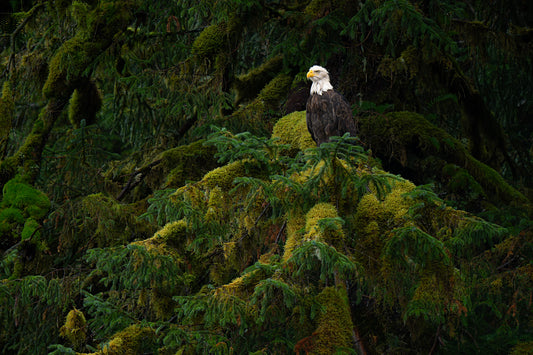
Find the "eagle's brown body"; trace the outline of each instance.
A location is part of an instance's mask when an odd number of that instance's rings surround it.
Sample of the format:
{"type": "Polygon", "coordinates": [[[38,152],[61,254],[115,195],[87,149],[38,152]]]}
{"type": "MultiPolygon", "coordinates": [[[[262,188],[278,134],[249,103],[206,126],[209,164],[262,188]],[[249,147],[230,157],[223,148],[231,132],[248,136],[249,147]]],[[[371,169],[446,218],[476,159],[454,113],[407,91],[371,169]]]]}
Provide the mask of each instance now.
{"type": "Polygon", "coordinates": [[[306,116],[307,126],[310,133],[317,146],[329,141],[331,136],[342,136],[349,131],[351,137],[355,137],[357,133],[357,128],[352,115],[351,107],[345,98],[333,89],[326,69],[319,66],[312,66],[307,74],[307,78],[312,81],[312,85],[306,107],[306,116]]]}
{"type": "Polygon", "coordinates": [[[306,119],[308,129],[313,139],[319,147],[323,143],[329,141],[330,137],[335,136],[342,136],[348,131],[353,138],[357,135],[357,130],[350,106],[346,99],[335,90],[331,89],[320,94],[311,94],[307,101],[306,110],[306,119]]]}

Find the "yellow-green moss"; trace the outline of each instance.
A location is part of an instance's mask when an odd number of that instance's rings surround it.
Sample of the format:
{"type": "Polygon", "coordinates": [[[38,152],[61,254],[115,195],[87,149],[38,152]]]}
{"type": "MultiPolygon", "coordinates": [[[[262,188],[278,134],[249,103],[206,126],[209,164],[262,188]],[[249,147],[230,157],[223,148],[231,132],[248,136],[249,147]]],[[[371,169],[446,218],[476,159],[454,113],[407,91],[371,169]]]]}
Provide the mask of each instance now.
{"type": "Polygon", "coordinates": [[[230,116],[229,121],[231,122],[235,122],[242,126],[242,121],[245,121],[251,127],[258,127],[266,125],[269,130],[272,123],[269,120],[271,116],[268,112],[278,110],[282,102],[286,97],[290,87],[292,80],[290,77],[284,74],[279,74],[266,85],[260,92],[255,99],[246,105],[241,107],[230,116]]]}
{"type": "Polygon", "coordinates": [[[281,101],[285,99],[290,87],[292,82],[292,78],[284,73],[278,75],[267,84],[260,92],[258,96],[259,100],[263,101],[267,110],[273,110],[277,109],[281,102],[281,101]]]}
{"type": "Polygon", "coordinates": [[[521,342],[513,346],[509,355],[529,355],[533,354],[533,341],[528,341],[530,342],[521,342]]]}
{"type": "Polygon", "coordinates": [[[211,25],[205,28],[199,35],[195,40],[192,45],[192,53],[202,58],[209,58],[213,57],[217,54],[222,51],[225,42],[224,40],[226,36],[226,28],[225,24],[218,24],[216,25],[211,25]]]}
{"type": "Polygon", "coordinates": [[[204,219],[208,222],[213,222],[224,223],[224,218],[227,217],[227,213],[224,213],[229,202],[226,199],[225,192],[224,194],[220,187],[216,186],[210,190],[208,202],[207,209],[204,219]]]}
{"type": "Polygon", "coordinates": [[[251,70],[247,74],[240,75],[235,78],[234,86],[237,92],[235,103],[238,104],[244,100],[251,99],[256,96],[267,83],[273,79],[282,68],[283,61],[281,56],[278,56],[271,58],[258,67],[251,70]]]}
{"type": "Polygon", "coordinates": [[[78,355],[135,355],[144,353],[145,349],[147,352],[154,344],[156,337],[155,331],[150,328],[137,325],[132,325],[117,333],[111,338],[109,342],[105,343],[101,349],[94,353],[81,353],[78,355]]]}
{"type": "Polygon", "coordinates": [[[339,218],[337,210],[331,203],[318,203],[310,209],[306,216],[306,223],[305,228],[306,232],[305,237],[306,240],[315,240],[324,242],[338,247],[343,240],[344,242],[344,233],[342,228],[342,224],[338,221],[335,221],[326,227],[320,227],[320,221],[326,218],[339,218]]]}
{"type": "MultiPolygon", "coordinates": [[[[82,199],[76,207],[75,217],[79,221],[75,234],[71,236],[64,236],[66,244],[71,237],[75,239],[84,238],[85,247],[100,247],[120,245],[131,239],[134,234],[137,238],[152,234],[154,226],[139,220],[135,216],[140,215],[139,206],[135,204],[123,204],[119,203],[113,198],[100,193],[86,196],[82,199]]],[[[72,240],[73,244],[78,242],[76,240],[72,240]]]]}
{"type": "Polygon", "coordinates": [[[246,173],[245,164],[243,161],[237,161],[215,169],[207,173],[202,180],[202,181],[208,189],[213,189],[218,186],[221,190],[227,192],[233,188],[233,182],[236,177],[245,176],[246,173]]]}
{"type": "Polygon", "coordinates": [[[313,335],[313,346],[308,354],[322,354],[327,355],[346,352],[353,348],[352,333],[353,335],[353,326],[350,309],[348,305],[346,292],[343,288],[327,287],[317,296],[317,301],[324,307],[324,311],[318,318],[316,331],[313,335]]]}
{"type": "Polygon", "coordinates": [[[144,246],[148,251],[155,251],[167,254],[171,252],[167,246],[180,249],[183,248],[187,240],[187,224],[185,220],[180,220],[168,223],[160,230],[155,233],[153,237],[132,243],[133,244],[144,246]]]}
{"type": "Polygon", "coordinates": [[[303,150],[310,148],[316,147],[316,143],[312,139],[307,127],[306,118],[306,111],[296,111],[280,118],[274,126],[273,129],[272,137],[279,138],[279,144],[289,144],[294,151],[303,150]]]}
{"type": "Polygon", "coordinates": [[[72,309],[68,314],[66,318],[65,324],[60,328],[60,335],[68,340],[72,345],[76,349],[81,349],[81,346],[86,342],[87,334],[87,323],[84,314],[80,311],[76,309],[72,309]]]}
{"type": "Polygon", "coordinates": [[[287,237],[284,248],[284,252],[282,260],[287,261],[292,255],[293,250],[299,246],[302,242],[305,230],[305,225],[306,221],[304,216],[300,214],[293,214],[288,217],[286,228],[287,237]]]}
{"type": "Polygon", "coordinates": [[[403,180],[395,183],[393,188],[385,198],[382,204],[384,213],[386,214],[385,218],[391,226],[399,226],[408,223],[408,211],[412,204],[413,204],[411,200],[406,199],[403,195],[411,191],[415,188],[415,185],[409,181],[403,180]]]}
{"type": "MultiPolygon", "coordinates": [[[[153,237],[132,243],[130,244],[144,247],[150,254],[157,255],[163,255],[171,257],[174,263],[184,269],[184,263],[183,256],[185,252],[187,240],[187,226],[184,220],[167,223],[162,229],[155,233],[153,237]]],[[[176,307],[176,303],[172,298],[176,291],[173,287],[156,286],[149,289],[142,290],[137,302],[140,307],[145,307],[151,310],[157,319],[168,319],[176,307]]],[[[179,276],[184,279],[188,277],[187,272],[179,276]]],[[[137,262],[142,262],[142,258],[137,262]]],[[[156,268],[160,265],[154,265],[156,268]]]]}

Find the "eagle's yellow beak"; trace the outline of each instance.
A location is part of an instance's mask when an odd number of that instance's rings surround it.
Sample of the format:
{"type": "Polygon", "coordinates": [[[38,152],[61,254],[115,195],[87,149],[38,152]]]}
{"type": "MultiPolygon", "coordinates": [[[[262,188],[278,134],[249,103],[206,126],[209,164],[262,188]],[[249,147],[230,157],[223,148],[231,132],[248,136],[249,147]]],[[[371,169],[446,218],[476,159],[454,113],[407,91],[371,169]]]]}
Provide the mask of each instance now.
{"type": "Polygon", "coordinates": [[[307,74],[307,78],[309,79],[309,78],[314,76],[315,75],[313,71],[314,70],[310,70],[307,74]]]}

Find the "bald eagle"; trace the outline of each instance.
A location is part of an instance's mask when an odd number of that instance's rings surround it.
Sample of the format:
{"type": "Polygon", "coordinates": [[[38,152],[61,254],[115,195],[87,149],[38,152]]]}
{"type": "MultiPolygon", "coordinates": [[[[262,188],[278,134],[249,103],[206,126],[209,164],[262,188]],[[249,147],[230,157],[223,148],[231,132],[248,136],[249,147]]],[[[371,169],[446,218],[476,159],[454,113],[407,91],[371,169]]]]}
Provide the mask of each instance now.
{"type": "Polygon", "coordinates": [[[318,146],[325,142],[329,141],[330,137],[335,136],[342,136],[348,131],[351,137],[355,137],[357,133],[357,128],[353,118],[351,108],[348,102],[341,94],[334,90],[330,82],[329,73],[325,68],[315,65],[310,68],[306,77],[312,81],[310,93],[306,106],[306,116],[307,126],[312,138],[318,146]]]}

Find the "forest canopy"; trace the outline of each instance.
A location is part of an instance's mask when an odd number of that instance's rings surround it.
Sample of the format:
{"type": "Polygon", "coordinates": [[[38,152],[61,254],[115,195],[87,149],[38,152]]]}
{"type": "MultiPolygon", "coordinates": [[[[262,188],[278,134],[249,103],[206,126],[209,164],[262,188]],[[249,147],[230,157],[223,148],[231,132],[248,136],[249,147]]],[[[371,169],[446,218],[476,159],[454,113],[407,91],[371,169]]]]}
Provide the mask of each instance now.
{"type": "Polygon", "coordinates": [[[9,0],[0,4],[0,352],[10,354],[529,354],[533,352],[533,118],[533,5],[530,1],[306,0],[172,0],[9,0]],[[334,87],[350,102],[359,135],[337,137],[317,147],[307,130],[305,110],[310,84],[305,75],[312,65],[327,67],[334,87]]]}

